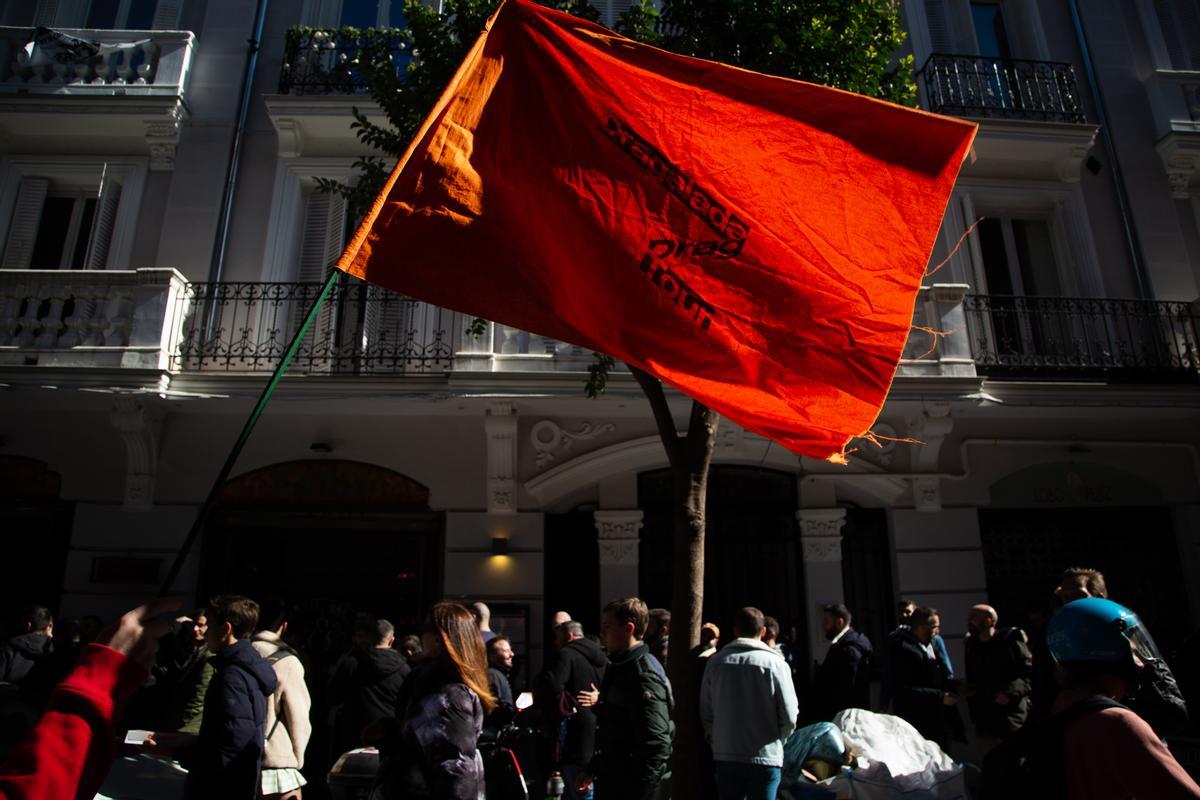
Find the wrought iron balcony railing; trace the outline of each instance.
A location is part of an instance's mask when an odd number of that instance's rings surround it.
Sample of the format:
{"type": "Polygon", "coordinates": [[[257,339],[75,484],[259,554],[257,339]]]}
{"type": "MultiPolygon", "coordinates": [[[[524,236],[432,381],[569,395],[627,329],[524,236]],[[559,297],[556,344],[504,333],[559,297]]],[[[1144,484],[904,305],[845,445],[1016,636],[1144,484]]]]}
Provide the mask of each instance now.
{"type": "MultiPolygon", "coordinates": [[[[337,284],[302,341],[291,371],[310,374],[399,374],[444,372],[452,368],[459,317],[452,312],[355,280],[337,284]]],[[[177,351],[171,356],[171,369],[186,371],[266,372],[274,369],[322,287],[321,283],[190,283],[180,298],[187,308],[177,351]]]]}
{"type": "Polygon", "coordinates": [[[361,31],[353,28],[329,29],[291,28],[287,34],[279,87],[279,94],[304,95],[334,95],[359,94],[368,92],[367,81],[359,67],[358,56],[370,37],[385,39],[398,73],[404,70],[411,59],[411,47],[400,30],[379,30],[361,31]]]}
{"type": "Polygon", "coordinates": [[[966,295],[964,305],[974,361],[978,373],[997,378],[1074,380],[1085,379],[1139,382],[1200,382],[1200,343],[1197,320],[1191,304],[1182,302],[1022,296],[966,295]]]}
{"type": "Polygon", "coordinates": [[[1071,123],[1086,123],[1073,68],[1070,64],[1038,61],[1001,59],[973,56],[932,54],[917,74],[923,82],[929,110],[939,113],[968,117],[999,118],[1071,123]]]}

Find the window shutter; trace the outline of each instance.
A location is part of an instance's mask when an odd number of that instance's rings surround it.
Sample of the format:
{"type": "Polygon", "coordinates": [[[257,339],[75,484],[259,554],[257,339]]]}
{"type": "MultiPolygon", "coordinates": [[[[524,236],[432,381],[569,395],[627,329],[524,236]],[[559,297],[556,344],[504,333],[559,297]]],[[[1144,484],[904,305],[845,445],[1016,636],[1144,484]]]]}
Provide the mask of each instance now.
{"type": "Polygon", "coordinates": [[[1171,67],[1175,69],[1185,69],[1188,65],[1187,49],[1185,48],[1181,39],[1182,32],[1174,14],[1169,0],[1155,0],[1154,8],[1162,35],[1169,55],[1171,67]]]}
{"type": "Polygon", "coordinates": [[[58,24],[57,18],[59,7],[59,0],[37,0],[36,8],[32,24],[35,26],[54,27],[58,24]]]}
{"type": "Polygon", "coordinates": [[[42,212],[49,187],[49,179],[28,177],[21,180],[10,226],[3,258],[3,269],[29,269],[42,212]]]}
{"type": "Polygon", "coordinates": [[[171,30],[178,30],[183,6],[183,0],[158,0],[151,28],[156,31],[171,30]]]}
{"type": "Polygon", "coordinates": [[[954,54],[957,49],[954,44],[954,37],[950,22],[949,11],[945,0],[924,0],[924,9],[930,36],[932,52],[942,54],[954,54]]]}
{"type": "Polygon", "coordinates": [[[109,268],[108,256],[121,196],[121,185],[114,180],[106,177],[102,184],[97,204],[91,240],[85,264],[85,269],[96,270],[109,268]]]}
{"type": "MultiPolygon", "coordinates": [[[[346,202],[341,196],[313,190],[308,197],[296,279],[299,283],[324,284],[329,268],[341,254],[345,238],[346,202]]],[[[313,366],[320,367],[319,355],[330,356],[337,338],[335,304],[327,299],[305,337],[306,347],[313,355],[313,366]]],[[[317,291],[312,289],[299,296],[292,310],[291,331],[298,330],[317,291]]]]}
{"type": "Polygon", "coordinates": [[[1200,69],[1200,0],[1179,0],[1176,5],[1178,25],[1178,30],[1176,34],[1183,43],[1187,62],[1184,68],[1195,70],[1200,69]]]}

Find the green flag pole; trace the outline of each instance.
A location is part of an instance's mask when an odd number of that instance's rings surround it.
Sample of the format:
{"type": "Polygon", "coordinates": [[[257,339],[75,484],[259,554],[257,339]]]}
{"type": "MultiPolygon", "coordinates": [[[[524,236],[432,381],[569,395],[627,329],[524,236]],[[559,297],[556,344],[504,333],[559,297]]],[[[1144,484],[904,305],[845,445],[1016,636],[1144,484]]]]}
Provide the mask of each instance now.
{"type": "Polygon", "coordinates": [[[331,269],[322,289],[316,298],[260,396],[219,472],[186,537],[162,585],[160,597],[170,592],[188,554],[211,512],[214,501],[228,478],[239,456],[270,399],[298,351],[303,338],[316,317],[320,308],[331,292],[339,274],[338,269],[331,269]]]}

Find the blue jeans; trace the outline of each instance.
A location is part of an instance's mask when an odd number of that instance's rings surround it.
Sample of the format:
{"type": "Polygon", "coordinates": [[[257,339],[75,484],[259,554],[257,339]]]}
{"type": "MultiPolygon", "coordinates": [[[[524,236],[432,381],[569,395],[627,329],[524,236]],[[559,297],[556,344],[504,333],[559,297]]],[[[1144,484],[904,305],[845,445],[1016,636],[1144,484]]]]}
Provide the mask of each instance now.
{"type": "Polygon", "coordinates": [[[781,780],[781,767],[717,760],[715,764],[715,775],[718,794],[721,800],[775,800],[781,780]]]}

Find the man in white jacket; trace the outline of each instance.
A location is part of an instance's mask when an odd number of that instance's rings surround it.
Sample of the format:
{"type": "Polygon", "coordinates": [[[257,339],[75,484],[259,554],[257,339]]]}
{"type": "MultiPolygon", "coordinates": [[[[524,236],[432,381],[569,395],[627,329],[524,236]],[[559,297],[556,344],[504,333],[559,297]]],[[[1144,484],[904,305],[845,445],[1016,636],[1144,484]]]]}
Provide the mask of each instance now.
{"type": "Polygon", "coordinates": [[[263,603],[260,618],[260,631],[254,635],[252,645],[259,654],[271,664],[277,679],[276,691],[267,701],[264,735],[265,739],[261,779],[261,796],[267,800],[301,800],[301,787],[307,782],[300,771],[304,764],[304,755],[312,730],[310,719],[311,700],[305,681],[303,667],[296,652],[282,640],[287,628],[287,610],[283,601],[269,600],[263,603]]]}
{"type": "Polygon", "coordinates": [[[717,787],[721,800],[774,800],[780,783],[784,743],[795,727],[799,709],[789,668],[782,656],[761,640],[765,627],[763,613],[753,606],[738,611],[734,627],[736,638],[708,660],[701,686],[700,713],[705,732],[712,746],[717,787]]]}

